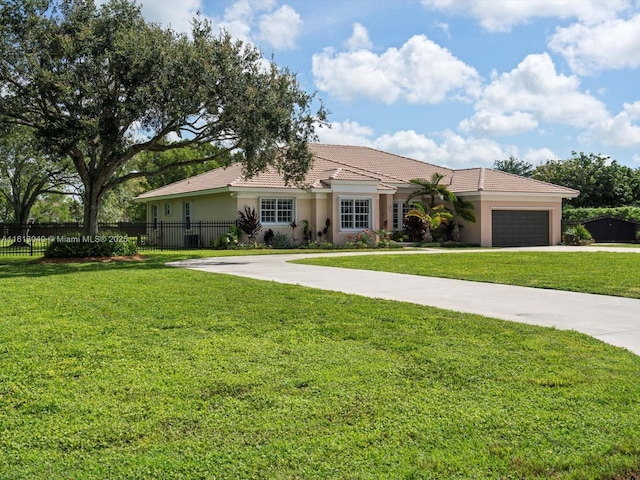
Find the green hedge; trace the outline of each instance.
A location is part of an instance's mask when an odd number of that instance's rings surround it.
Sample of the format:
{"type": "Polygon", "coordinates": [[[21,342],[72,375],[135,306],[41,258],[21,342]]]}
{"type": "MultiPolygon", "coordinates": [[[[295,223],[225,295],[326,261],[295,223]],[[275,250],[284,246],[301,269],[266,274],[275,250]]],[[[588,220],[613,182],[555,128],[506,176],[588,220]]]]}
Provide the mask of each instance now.
{"type": "Polygon", "coordinates": [[[75,233],[58,237],[50,243],[45,252],[45,258],[72,258],[128,256],[137,254],[137,246],[134,239],[130,239],[125,235],[115,232],[102,232],[97,235],[92,236],[79,233],[75,233]]]}
{"type": "Polygon", "coordinates": [[[622,220],[636,222],[640,223],[640,207],[626,206],[628,207],[604,208],[567,208],[563,209],[563,221],[570,223],[581,223],[593,218],[606,217],[612,217],[622,220]]]}

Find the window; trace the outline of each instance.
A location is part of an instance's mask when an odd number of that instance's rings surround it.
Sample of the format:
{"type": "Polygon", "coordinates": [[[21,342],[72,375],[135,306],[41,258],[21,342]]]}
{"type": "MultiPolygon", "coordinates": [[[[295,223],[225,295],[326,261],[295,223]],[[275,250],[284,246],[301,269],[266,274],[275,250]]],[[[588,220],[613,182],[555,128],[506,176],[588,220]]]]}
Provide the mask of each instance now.
{"type": "Polygon", "coordinates": [[[185,230],[190,230],[191,228],[191,202],[183,202],[183,221],[185,225],[185,230]]]}
{"type": "Polygon", "coordinates": [[[153,228],[155,229],[157,228],[158,218],[158,205],[151,205],[151,214],[150,218],[152,223],[153,223],[153,228]]]}
{"type": "Polygon", "coordinates": [[[371,225],[371,204],[372,200],[369,198],[340,198],[340,226],[341,230],[360,230],[369,229],[371,225]]]}
{"type": "Polygon", "coordinates": [[[164,206],[164,215],[166,216],[170,216],[171,214],[171,204],[169,203],[165,203],[164,206]]]}
{"type": "Polygon", "coordinates": [[[406,214],[411,210],[411,206],[407,202],[403,201],[398,201],[393,203],[393,230],[403,230],[403,220],[406,214]]]}
{"type": "Polygon", "coordinates": [[[260,201],[260,221],[264,224],[291,224],[294,220],[294,199],[276,198],[262,198],[260,201]]]}

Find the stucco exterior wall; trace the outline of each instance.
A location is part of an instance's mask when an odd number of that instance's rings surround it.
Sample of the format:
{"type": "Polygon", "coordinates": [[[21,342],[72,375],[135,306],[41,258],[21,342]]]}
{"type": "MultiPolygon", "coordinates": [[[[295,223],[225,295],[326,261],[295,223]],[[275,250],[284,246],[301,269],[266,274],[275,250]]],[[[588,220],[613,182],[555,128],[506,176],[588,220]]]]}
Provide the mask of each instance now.
{"type": "Polygon", "coordinates": [[[462,230],[462,241],[466,242],[477,243],[484,247],[492,247],[492,210],[536,210],[549,212],[549,244],[554,245],[561,243],[562,205],[562,199],[553,197],[543,197],[535,198],[522,196],[505,196],[501,198],[494,195],[479,196],[475,195],[463,199],[473,201],[475,208],[476,224],[460,223],[465,226],[462,230]]]}

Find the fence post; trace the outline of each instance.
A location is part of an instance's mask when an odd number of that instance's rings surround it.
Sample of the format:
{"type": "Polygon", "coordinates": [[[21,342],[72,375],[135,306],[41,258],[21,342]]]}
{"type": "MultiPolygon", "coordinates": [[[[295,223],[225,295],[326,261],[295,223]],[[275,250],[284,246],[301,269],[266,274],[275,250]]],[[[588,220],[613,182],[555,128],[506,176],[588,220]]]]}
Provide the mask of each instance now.
{"type": "Polygon", "coordinates": [[[160,250],[163,251],[164,249],[164,242],[163,225],[163,221],[160,221],[160,250]]]}

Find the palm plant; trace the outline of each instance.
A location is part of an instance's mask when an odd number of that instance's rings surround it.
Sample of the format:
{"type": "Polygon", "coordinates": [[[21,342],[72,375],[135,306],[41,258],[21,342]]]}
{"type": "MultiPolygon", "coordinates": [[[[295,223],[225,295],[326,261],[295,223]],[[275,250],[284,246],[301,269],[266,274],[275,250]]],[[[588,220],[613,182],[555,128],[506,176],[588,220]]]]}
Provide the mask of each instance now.
{"type": "Polygon", "coordinates": [[[430,202],[429,207],[431,208],[435,206],[435,202],[436,196],[440,197],[445,201],[449,201],[453,202],[457,198],[454,193],[450,191],[446,185],[439,183],[444,178],[443,174],[436,172],[431,176],[430,180],[418,179],[413,179],[409,181],[420,188],[409,195],[408,200],[411,200],[417,197],[430,197],[431,202],[430,202]]]}
{"type": "Polygon", "coordinates": [[[425,227],[423,241],[427,243],[433,241],[432,230],[438,228],[443,223],[447,223],[452,220],[453,216],[443,205],[437,205],[430,208],[425,202],[416,201],[410,202],[411,210],[404,217],[414,217],[420,220],[425,227]]]}
{"type": "Polygon", "coordinates": [[[457,198],[453,202],[453,210],[451,211],[452,215],[453,228],[451,232],[451,239],[456,242],[460,241],[461,237],[460,230],[459,221],[464,220],[465,222],[474,223],[476,222],[476,217],[474,211],[474,205],[472,202],[457,198]]]}

